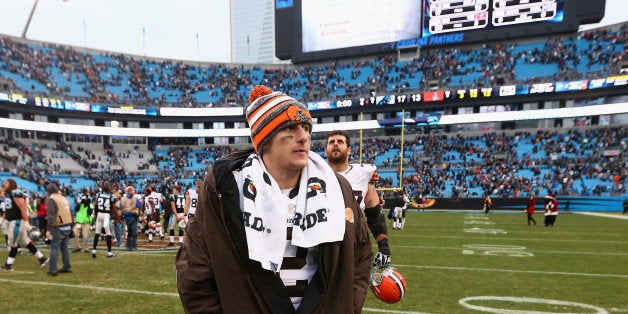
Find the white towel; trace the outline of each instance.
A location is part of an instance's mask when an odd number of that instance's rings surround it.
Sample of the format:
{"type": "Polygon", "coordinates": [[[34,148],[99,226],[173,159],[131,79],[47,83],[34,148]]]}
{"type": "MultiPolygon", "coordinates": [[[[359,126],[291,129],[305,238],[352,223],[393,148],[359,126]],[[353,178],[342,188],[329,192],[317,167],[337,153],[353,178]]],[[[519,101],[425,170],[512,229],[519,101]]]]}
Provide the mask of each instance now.
{"type": "MultiPolygon", "coordinates": [[[[241,203],[248,247],[249,258],[260,262],[263,268],[277,273],[281,267],[286,245],[288,206],[278,184],[268,173],[260,157],[254,153],[248,157],[241,171],[234,172],[241,194],[241,203]]],[[[339,183],[333,171],[327,164],[324,159],[314,152],[310,151],[309,155],[308,166],[302,170],[299,184],[294,223],[292,234],[292,244],[299,247],[310,248],[322,243],[340,241],[344,238],[345,226],[345,211],[344,200],[339,183]]]]}

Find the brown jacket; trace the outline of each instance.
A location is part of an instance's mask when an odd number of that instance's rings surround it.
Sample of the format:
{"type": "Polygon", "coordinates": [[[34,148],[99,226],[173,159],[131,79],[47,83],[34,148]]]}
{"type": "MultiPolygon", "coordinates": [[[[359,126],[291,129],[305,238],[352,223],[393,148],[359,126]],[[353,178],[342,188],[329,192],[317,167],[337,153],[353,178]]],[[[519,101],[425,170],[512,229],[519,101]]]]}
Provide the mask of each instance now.
{"type": "MultiPolygon", "coordinates": [[[[258,262],[249,259],[242,213],[240,208],[239,193],[232,170],[240,169],[250,150],[217,161],[214,168],[206,176],[199,198],[199,205],[195,216],[187,223],[185,240],[176,257],[177,279],[178,289],[184,309],[188,313],[213,312],[238,313],[295,313],[286,289],[278,275],[262,268],[258,262]]],[[[350,184],[341,176],[337,175],[343,193],[345,205],[353,210],[354,223],[346,222],[346,232],[342,242],[327,243],[319,245],[320,253],[319,268],[309,283],[297,313],[334,313],[361,312],[368,288],[369,272],[372,259],[372,249],[365,220],[353,197],[350,184]]]]}

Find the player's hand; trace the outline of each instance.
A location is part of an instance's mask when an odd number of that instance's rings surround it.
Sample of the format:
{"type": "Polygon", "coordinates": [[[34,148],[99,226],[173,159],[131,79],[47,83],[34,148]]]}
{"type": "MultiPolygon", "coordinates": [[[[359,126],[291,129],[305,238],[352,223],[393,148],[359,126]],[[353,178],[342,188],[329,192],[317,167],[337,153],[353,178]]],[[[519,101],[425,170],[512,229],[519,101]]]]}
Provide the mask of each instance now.
{"type": "Polygon", "coordinates": [[[390,266],[391,259],[390,255],[387,255],[381,252],[378,252],[374,258],[372,268],[382,269],[386,268],[390,266]]]}

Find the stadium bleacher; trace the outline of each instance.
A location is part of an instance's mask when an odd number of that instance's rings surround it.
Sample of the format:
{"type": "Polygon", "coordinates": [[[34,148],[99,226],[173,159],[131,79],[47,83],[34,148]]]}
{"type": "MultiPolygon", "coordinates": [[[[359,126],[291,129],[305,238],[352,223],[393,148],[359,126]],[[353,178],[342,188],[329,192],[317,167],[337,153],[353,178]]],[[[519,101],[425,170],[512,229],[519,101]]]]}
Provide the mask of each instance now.
{"type": "Polygon", "coordinates": [[[174,61],[143,60],[119,54],[82,52],[70,47],[19,42],[8,37],[0,37],[0,77],[11,80],[22,92],[57,96],[61,98],[113,104],[155,107],[164,105],[186,107],[227,106],[230,99],[241,105],[246,103],[246,96],[253,83],[262,82],[296,97],[307,101],[369,95],[368,86],[374,86],[381,91],[425,90],[427,80],[438,80],[443,87],[473,87],[490,85],[497,74],[507,77],[511,83],[560,78],[566,80],[585,78],[589,75],[617,73],[624,53],[627,23],[614,28],[583,32],[576,36],[555,36],[533,42],[490,43],[471,48],[444,48],[424,51],[420,58],[398,60],[396,55],[384,55],[369,61],[340,61],[325,65],[280,66],[268,65],[262,69],[259,65],[241,66],[217,64],[192,65],[174,61]]]}

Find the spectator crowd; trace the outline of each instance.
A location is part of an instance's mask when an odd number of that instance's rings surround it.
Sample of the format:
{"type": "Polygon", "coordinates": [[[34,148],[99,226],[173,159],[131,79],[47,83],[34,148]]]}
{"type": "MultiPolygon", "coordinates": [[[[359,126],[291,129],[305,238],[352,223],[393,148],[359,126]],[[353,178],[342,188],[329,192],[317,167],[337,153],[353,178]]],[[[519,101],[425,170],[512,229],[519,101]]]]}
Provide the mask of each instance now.
{"type": "Polygon", "coordinates": [[[498,76],[506,83],[528,83],[541,80],[550,81],[583,79],[593,75],[618,74],[627,48],[627,22],[614,28],[593,30],[572,35],[545,38],[541,48],[518,49],[524,42],[495,42],[469,47],[457,47],[422,50],[420,57],[400,60],[396,54],[384,54],[364,60],[331,60],[328,64],[306,65],[274,65],[194,64],[175,61],[146,59],[114,53],[94,54],[80,51],[74,48],[55,44],[33,44],[0,36],[0,79],[3,71],[42,85],[46,91],[36,91],[35,84],[14,82],[16,91],[36,96],[57,97],[61,99],[140,107],[158,107],[167,106],[182,107],[241,106],[247,103],[246,96],[254,84],[262,84],[298,97],[302,102],[369,95],[373,90],[379,93],[392,92],[419,91],[426,89],[429,81],[438,81],[440,86],[477,87],[495,85],[498,76]],[[519,62],[530,64],[556,64],[559,70],[554,73],[539,73],[533,78],[519,78],[514,66],[519,62]],[[600,65],[597,71],[587,71],[592,65],[600,65]],[[583,60],[587,62],[584,69],[578,67],[583,60]],[[463,75],[470,75],[472,79],[463,81],[463,75]]]}

